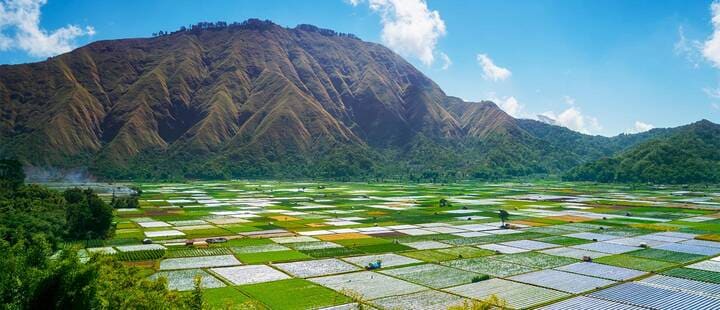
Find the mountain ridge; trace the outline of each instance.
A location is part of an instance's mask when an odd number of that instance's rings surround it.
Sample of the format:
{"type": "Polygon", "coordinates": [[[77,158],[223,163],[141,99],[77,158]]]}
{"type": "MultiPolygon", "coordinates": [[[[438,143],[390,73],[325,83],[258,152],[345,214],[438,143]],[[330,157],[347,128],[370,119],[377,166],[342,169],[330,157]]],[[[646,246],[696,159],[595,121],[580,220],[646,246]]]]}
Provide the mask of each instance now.
{"type": "Polygon", "coordinates": [[[92,172],[107,178],[135,178],[301,176],[341,178],[360,176],[418,178],[439,175],[444,178],[495,177],[561,173],[584,162],[607,156],[662,133],[661,129],[652,133],[604,138],[589,136],[537,121],[514,119],[492,102],[468,102],[446,95],[440,87],[401,57],[380,44],[365,42],[354,36],[308,25],[286,28],[267,21],[253,19],[240,23],[202,23],[157,37],[98,41],[39,63],[0,66],[0,118],[0,156],[17,157],[34,166],[89,167],[92,172]]]}
{"type": "Polygon", "coordinates": [[[708,120],[704,119],[693,123],[678,127],[666,134],[654,137],[616,154],[583,164],[570,170],[564,175],[564,179],[573,180],[609,182],[649,182],[672,183],[693,183],[700,182],[715,183],[720,182],[720,125],[713,123],[708,120]]]}

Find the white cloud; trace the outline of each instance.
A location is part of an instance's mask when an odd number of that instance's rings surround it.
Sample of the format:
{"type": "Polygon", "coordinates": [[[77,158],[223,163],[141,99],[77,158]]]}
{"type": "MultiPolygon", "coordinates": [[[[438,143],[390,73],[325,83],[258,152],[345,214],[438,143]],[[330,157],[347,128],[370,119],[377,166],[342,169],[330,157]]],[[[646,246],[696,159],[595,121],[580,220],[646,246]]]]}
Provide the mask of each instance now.
{"type": "Polygon", "coordinates": [[[517,118],[530,118],[531,116],[526,113],[525,106],[518,101],[514,96],[504,96],[500,97],[494,92],[488,92],[486,98],[494,103],[505,112],[511,116],[517,118]]]}
{"type": "Polygon", "coordinates": [[[439,54],[443,64],[442,65],[441,69],[443,70],[447,70],[452,64],[452,61],[446,53],[440,52],[439,54]]]}
{"type": "Polygon", "coordinates": [[[494,63],[487,54],[477,54],[477,60],[479,64],[483,70],[483,76],[486,80],[499,81],[505,80],[511,76],[511,71],[505,68],[500,67],[494,64],[494,63]]]}
{"type": "Polygon", "coordinates": [[[541,115],[550,119],[557,125],[563,126],[575,131],[587,134],[592,134],[596,133],[602,129],[597,119],[593,117],[584,115],[578,107],[572,106],[557,115],[554,112],[550,111],[542,113],[541,115]]]}
{"type": "Polygon", "coordinates": [[[678,26],[678,41],[674,45],[674,50],[675,54],[679,56],[683,56],[694,68],[698,68],[700,65],[700,61],[702,57],[700,51],[703,47],[702,43],[696,40],[691,40],[687,39],[685,35],[683,26],[678,26]]]}
{"type": "Polygon", "coordinates": [[[633,128],[627,130],[628,133],[639,133],[647,131],[652,129],[655,128],[652,124],[645,123],[640,121],[635,121],[634,126],[633,128]]]}
{"type": "Polygon", "coordinates": [[[40,26],[41,7],[46,4],[46,0],[8,0],[0,3],[0,50],[17,49],[23,50],[33,56],[40,57],[52,56],[72,50],[74,47],[75,39],[82,36],[91,36],[95,34],[95,30],[90,26],[83,28],[74,25],[70,25],[51,31],[44,30],[40,26]]]}
{"type": "Polygon", "coordinates": [[[718,88],[703,88],[703,92],[709,97],[715,99],[720,99],[720,87],[718,88]]]}
{"type": "Polygon", "coordinates": [[[572,97],[566,95],[562,97],[564,98],[563,99],[566,104],[573,106],[575,105],[576,99],[572,97]]]}
{"type": "Polygon", "coordinates": [[[712,62],[714,67],[720,68],[720,3],[714,1],[711,5],[712,22],[713,28],[713,32],[711,36],[708,40],[703,43],[702,50],[702,54],[708,61],[712,62]]]}
{"type": "MultiPolygon", "coordinates": [[[[380,14],[383,29],[381,35],[383,43],[400,54],[417,58],[425,65],[431,65],[435,59],[435,50],[438,39],[446,34],[446,27],[438,11],[428,9],[426,0],[367,0],[371,10],[380,14]]],[[[356,6],[365,0],[349,0],[352,5],[356,6]]]]}
{"type": "Polygon", "coordinates": [[[503,109],[505,112],[514,117],[517,118],[521,117],[522,113],[524,109],[524,106],[520,104],[514,96],[506,97],[504,99],[496,101],[501,109],[503,109]]]}

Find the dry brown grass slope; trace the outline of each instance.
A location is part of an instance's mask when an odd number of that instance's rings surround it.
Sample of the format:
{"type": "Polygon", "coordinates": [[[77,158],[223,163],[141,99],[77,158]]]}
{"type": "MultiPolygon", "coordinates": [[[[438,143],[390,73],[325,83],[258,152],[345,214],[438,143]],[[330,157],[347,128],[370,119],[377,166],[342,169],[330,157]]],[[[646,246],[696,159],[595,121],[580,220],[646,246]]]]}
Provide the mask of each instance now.
{"type": "Polygon", "coordinates": [[[381,45],[362,41],[353,37],[330,34],[307,25],[291,29],[263,22],[250,25],[180,32],[160,37],[96,42],[71,52],[39,63],[7,66],[0,66],[1,141],[9,141],[0,151],[17,155],[33,163],[60,164],[67,158],[95,156],[120,164],[147,150],[178,151],[210,156],[231,150],[248,150],[280,156],[287,152],[310,154],[322,143],[381,147],[401,147],[419,135],[440,140],[483,137],[496,130],[512,131],[517,129],[512,118],[493,105],[483,103],[473,104],[453,101],[432,81],[399,56],[381,45]]]}

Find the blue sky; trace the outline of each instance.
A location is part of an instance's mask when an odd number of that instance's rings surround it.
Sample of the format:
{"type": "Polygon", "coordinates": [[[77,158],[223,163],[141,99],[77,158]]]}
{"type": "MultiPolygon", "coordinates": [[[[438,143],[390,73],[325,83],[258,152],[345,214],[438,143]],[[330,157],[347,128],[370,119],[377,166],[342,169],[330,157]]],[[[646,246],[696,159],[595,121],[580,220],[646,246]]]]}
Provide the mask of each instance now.
{"type": "MultiPolygon", "coordinates": [[[[612,1],[552,1],[544,0],[510,1],[410,0],[234,1],[147,0],[99,1],[22,0],[35,4],[41,14],[37,23],[13,16],[13,7],[20,0],[0,0],[5,7],[0,13],[0,64],[11,64],[43,60],[49,55],[98,40],[148,36],[159,30],[171,30],[200,21],[240,21],[253,17],[271,20],[286,27],[306,23],[357,35],[364,40],[382,43],[397,51],[441,86],[447,94],[470,100],[492,99],[513,115],[535,119],[541,113],[572,129],[595,134],[610,135],[656,127],[672,127],[703,119],[720,123],[720,28],[720,4],[717,11],[719,25],[713,28],[711,1],[612,1]],[[27,32],[26,37],[17,36],[22,30],[27,32]]],[[[32,13],[34,8],[26,5],[23,10],[32,13]]]]}

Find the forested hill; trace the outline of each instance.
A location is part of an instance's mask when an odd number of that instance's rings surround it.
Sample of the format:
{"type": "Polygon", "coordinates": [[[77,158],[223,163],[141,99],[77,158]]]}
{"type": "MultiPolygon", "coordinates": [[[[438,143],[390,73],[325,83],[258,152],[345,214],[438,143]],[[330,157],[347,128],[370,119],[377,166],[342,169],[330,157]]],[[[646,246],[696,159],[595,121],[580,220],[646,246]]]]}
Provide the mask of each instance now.
{"type": "Polygon", "coordinates": [[[608,182],[642,182],[665,183],[694,183],[703,182],[716,183],[720,182],[720,125],[703,120],[692,124],[677,128],[667,135],[654,138],[639,144],[615,156],[594,161],[577,167],[568,172],[565,177],[570,180],[582,180],[608,182]]]}

